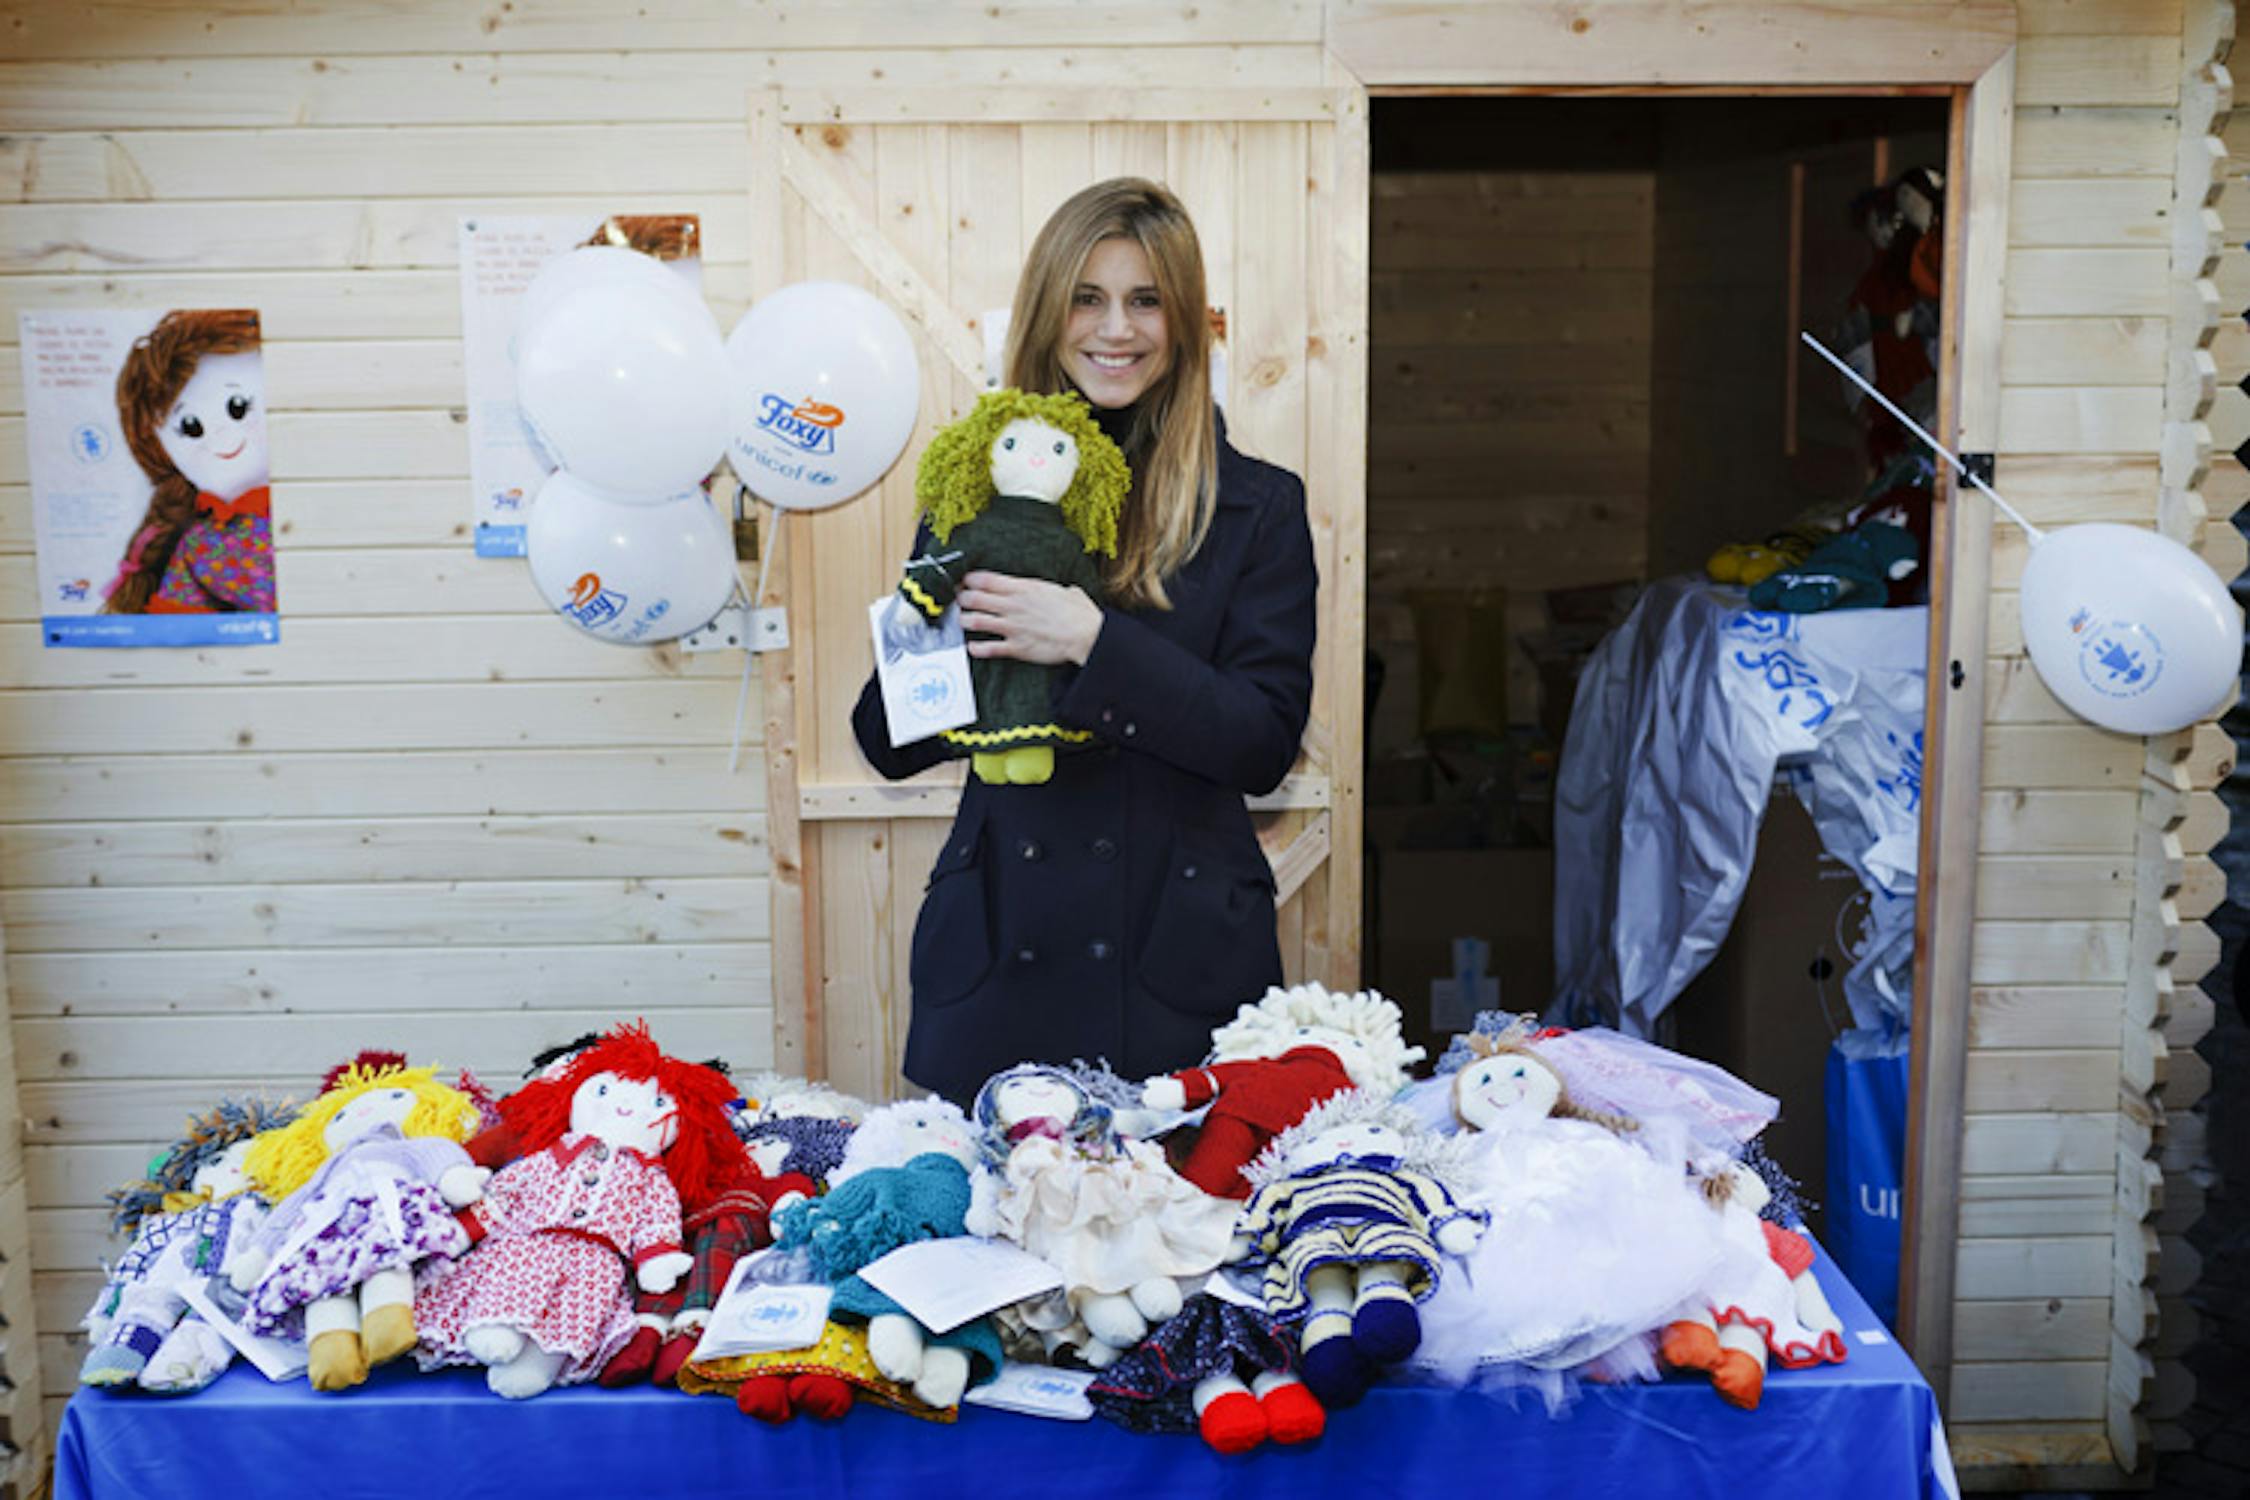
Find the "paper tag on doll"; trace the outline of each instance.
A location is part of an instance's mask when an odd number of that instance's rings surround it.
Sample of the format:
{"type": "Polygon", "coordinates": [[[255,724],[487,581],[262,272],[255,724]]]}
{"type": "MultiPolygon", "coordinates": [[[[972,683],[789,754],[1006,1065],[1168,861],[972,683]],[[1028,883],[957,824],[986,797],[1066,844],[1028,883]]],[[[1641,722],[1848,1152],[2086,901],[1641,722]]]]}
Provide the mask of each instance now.
{"type": "Polygon", "coordinates": [[[1072,1370],[1008,1361],[994,1380],[966,1392],[963,1404],[985,1406],[1026,1415],[1077,1421],[1089,1420],[1095,1413],[1085,1391],[1097,1376],[1094,1371],[1072,1370]]]}
{"type": "Polygon", "coordinates": [[[191,1282],[179,1288],[181,1297],[188,1307],[204,1318],[223,1339],[271,1381],[278,1383],[292,1380],[303,1374],[308,1366],[309,1356],[305,1345],[253,1334],[209,1296],[201,1284],[191,1282]]]}
{"type": "Polygon", "coordinates": [[[1048,1263],[1005,1241],[956,1236],[912,1243],[892,1251],[863,1268],[859,1275],[871,1286],[897,1302],[927,1328],[941,1335],[994,1310],[1062,1287],[1064,1276],[1048,1263]]]}
{"type": "Polygon", "coordinates": [[[977,713],[967,651],[956,607],[949,605],[938,622],[932,623],[895,593],[869,605],[869,614],[876,664],[892,746],[896,748],[975,721],[977,713]]]}
{"type": "Polygon", "coordinates": [[[737,1263],[725,1289],[709,1317],[691,1360],[711,1360],[752,1353],[808,1348],[821,1340],[833,1292],[828,1285],[766,1284],[751,1281],[754,1257],[745,1257],[737,1263]]]}

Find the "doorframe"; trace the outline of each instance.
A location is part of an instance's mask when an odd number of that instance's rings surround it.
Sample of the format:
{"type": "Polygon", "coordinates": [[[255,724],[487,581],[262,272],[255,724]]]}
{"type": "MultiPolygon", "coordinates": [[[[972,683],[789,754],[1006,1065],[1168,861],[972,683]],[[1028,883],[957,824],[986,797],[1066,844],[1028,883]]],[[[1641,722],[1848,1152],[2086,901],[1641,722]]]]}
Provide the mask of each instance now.
{"type": "MultiPolygon", "coordinates": [[[[1992,515],[1989,502],[1942,471],[1933,498],[1922,796],[1919,827],[1908,1126],[1903,1187],[1898,1333],[1944,1405],[1950,1401],[1961,1166],[1982,777],[1992,515]]],[[[1949,97],[1946,232],[1937,431],[1955,452],[1995,452],[1997,445],[2015,68],[2012,46],[1963,81],[1894,83],[1670,84],[1611,79],[1563,84],[1393,83],[1369,89],[1371,99],[1434,96],[1672,99],[1690,97],[1949,97]]]]}

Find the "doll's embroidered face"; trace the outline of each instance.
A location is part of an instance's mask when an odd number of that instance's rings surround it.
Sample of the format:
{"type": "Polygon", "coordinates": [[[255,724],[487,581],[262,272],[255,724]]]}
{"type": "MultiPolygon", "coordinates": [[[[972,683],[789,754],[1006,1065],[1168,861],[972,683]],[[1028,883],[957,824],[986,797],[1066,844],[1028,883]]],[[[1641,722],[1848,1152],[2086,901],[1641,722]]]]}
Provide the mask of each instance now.
{"type": "Polygon", "coordinates": [[[659,1155],[677,1139],[679,1127],[676,1105],[654,1079],[634,1080],[607,1071],[589,1075],[572,1097],[571,1132],[591,1136],[614,1147],[635,1150],[647,1155],[659,1155]]]}
{"type": "Polygon", "coordinates": [[[205,355],[158,427],[157,439],[169,461],[199,490],[229,501],[268,483],[269,467],[261,356],[256,350],[205,355]]]}
{"type": "Polygon", "coordinates": [[[1285,1165],[1290,1172],[1297,1173],[1354,1162],[1385,1165],[1394,1164],[1403,1157],[1406,1147],[1405,1137],[1397,1128],[1371,1121],[1363,1121],[1318,1131],[1289,1150],[1285,1165]]]}
{"type": "Polygon", "coordinates": [[[1018,418],[1008,423],[994,441],[991,456],[991,476],[995,494],[1036,498],[1052,504],[1060,502],[1077,472],[1078,456],[1076,440],[1052,425],[1032,418],[1018,418]]]}
{"type": "Polygon", "coordinates": [[[248,1137],[228,1147],[215,1158],[196,1169],[191,1180],[191,1189],[196,1193],[205,1194],[215,1203],[242,1191],[249,1185],[244,1166],[252,1143],[248,1137]]]}
{"type": "Polygon", "coordinates": [[[1067,1129],[1076,1119],[1084,1103],[1083,1096],[1067,1079],[1053,1073],[1026,1073],[1004,1081],[994,1095],[994,1115],[997,1123],[1006,1130],[1029,1121],[1051,1120],[1060,1129],[1067,1129]]]}
{"type": "Polygon", "coordinates": [[[1147,254],[1136,241],[1119,236],[1100,240],[1088,254],[1072,294],[1059,358],[1066,376],[1093,406],[1114,409],[1132,404],[1169,370],[1172,352],[1165,312],[1147,254]]]}
{"type": "Polygon", "coordinates": [[[1548,1067],[1522,1053],[1504,1052],[1480,1060],[1463,1069],[1456,1078],[1455,1110],[1468,1128],[1489,1131],[1548,1117],[1561,1099],[1561,1082],[1548,1067]]]}
{"type": "Polygon", "coordinates": [[[386,1127],[396,1130],[402,1128],[416,1101],[412,1090],[403,1087],[369,1089],[339,1108],[323,1128],[323,1140],[329,1152],[334,1153],[386,1127]]]}
{"type": "Polygon", "coordinates": [[[977,1160],[976,1142],[966,1119],[916,1117],[901,1132],[907,1146],[904,1159],[911,1160],[913,1156],[929,1152],[943,1153],[969,1165],[977,1160]]]}

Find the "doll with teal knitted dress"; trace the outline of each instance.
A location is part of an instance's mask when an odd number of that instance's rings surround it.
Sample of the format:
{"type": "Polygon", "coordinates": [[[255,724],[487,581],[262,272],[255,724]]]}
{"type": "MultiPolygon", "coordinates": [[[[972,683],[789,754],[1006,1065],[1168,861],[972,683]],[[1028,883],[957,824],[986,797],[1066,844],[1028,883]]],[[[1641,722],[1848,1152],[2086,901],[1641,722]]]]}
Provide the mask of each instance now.
{"type": "MultiPolygon", "coordinates": [[[[897,592],[924,627],[939,624],[971,571],[984,570],[1078,587],[1099,604],[1105,596],[1097,558],[1116,556],[1118,516],[1132,480],[1121,450],[1095,423],[1083,398],[1069,393],[1042,395],[1004,388],[981,396],[970,414],[940,431],[920,459],[915,490],[930,545],[908,563],[897,592]]],[[[1054,750],[1088,743],[1092,733],[1057,723],[1052,706],[1061,667],[972,651],[970,672],[978,711],[974,724],[941,732],[956,754],[969,754],[976,776],[990,784],[1039,784],[1052,777],[1054,750]]]]}

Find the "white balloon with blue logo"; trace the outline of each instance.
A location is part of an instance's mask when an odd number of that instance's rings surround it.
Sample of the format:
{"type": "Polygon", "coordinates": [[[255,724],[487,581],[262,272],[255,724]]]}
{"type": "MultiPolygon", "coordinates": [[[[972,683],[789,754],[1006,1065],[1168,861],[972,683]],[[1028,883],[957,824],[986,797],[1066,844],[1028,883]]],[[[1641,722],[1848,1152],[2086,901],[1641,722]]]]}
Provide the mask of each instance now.
{"type": "Polygon", "coordinates": [[[2182,730],[2215,714],[2236,682],[2243,654],[2243,618],[2224,583],[2202,558],[2181,544],[2154,532],[2118,524],[2086,523],[2039,533],[2022,577],[2020,604],[2025,643],[2043,682],[2067,710],[2103,727],[2139,736],[2182,730]]]}
{"type": "Polygon", "coordinates": [[[526,549],[533,580],[549,606],[582,632],[612,644],[641,645],[674,639],[706,625],[724,607],[737,584],[732,528],[700,489],[688,489],[652,503],[619,505],[568,471],[556,471],[539,490],[526,527],[526,549]]]}
{"type": "Polygon", "coordinates": [[[781,288],[756,303],[725,341],[734,384],[730,461],[737,476],[756,496],[783,510],[815,510],[839,504],[871,488],[899,458],[914,428],[920,401],[919,366],[912,337],[892,308],[865,290],[842,282],[800,282],[781,288]]]}

